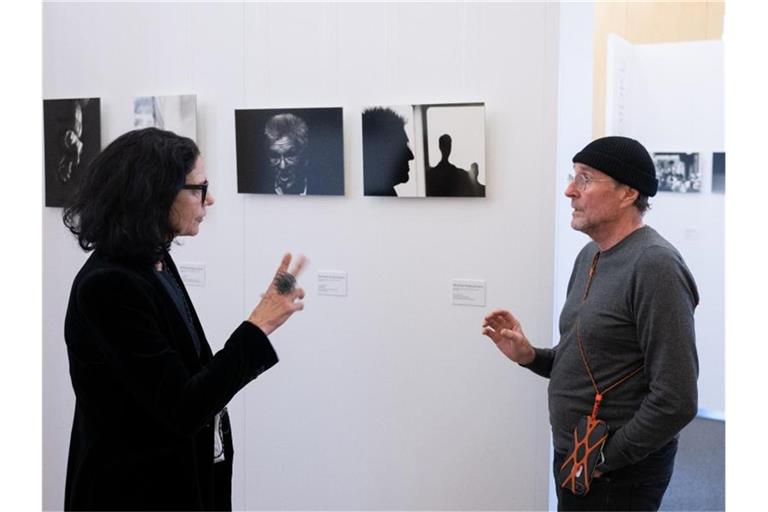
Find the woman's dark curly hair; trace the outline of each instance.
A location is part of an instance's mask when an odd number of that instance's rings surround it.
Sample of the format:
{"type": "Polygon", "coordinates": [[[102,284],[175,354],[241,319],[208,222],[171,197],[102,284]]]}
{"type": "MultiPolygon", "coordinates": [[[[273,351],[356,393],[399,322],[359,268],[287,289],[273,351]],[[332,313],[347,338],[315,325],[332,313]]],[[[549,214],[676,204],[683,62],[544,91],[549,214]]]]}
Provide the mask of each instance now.
{"type": "Polygon", "coordinates": [[[177,195],[186,181],[186,176],[194,167],[200,151],[194,141],[167,131],[151,128],[126,132],[108,145],[88,166],[73,202],[63,213],[64,224],[77,237],[79,245],[86,251],[97,249],[104,254],[119,260],[150,262],[158,261],[171,245],[174,235],[170,220],[170,210],[177,195]]]}

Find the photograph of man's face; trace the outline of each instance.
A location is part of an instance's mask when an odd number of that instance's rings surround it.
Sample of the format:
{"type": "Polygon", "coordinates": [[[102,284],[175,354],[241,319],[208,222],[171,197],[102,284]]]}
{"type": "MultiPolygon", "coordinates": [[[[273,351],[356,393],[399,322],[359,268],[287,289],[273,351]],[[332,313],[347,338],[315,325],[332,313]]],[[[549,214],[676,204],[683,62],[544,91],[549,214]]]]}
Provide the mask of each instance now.
{"type": "Polygon", "coordinates": [[[45,153],[45,205],[51,207],[63,207],[69,205],[82,175],[90,161],[101,151],[100,98],[79,98],[77,99],[56,99],[43,101],[45,153]]]}
{"type": "Polygon", "coordinates": [[[268,159],[274,178],[274,190],[276,194],[294,194],[307,195],[307,165],[306,152],[309,135],[306,122],[298,116],[291,114],[279,114],[270,118],[266,123],[264,133],[267,146],[268,159]]]}
{"type": "Polygon", "coordinates": [[[238,193],[274,194],[279,195],[344,195],[342,108],[308,108],[304,109],[235,110],[238,187],[238,193]]]}

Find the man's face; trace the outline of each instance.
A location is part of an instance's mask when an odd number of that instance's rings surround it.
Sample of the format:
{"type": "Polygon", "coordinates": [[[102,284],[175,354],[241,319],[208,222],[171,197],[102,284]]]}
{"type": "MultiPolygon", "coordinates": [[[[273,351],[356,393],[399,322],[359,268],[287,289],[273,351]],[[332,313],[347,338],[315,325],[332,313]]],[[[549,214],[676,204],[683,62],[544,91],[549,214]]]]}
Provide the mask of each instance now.
{"type": "Polygon", "coordinates": [[[304,186],[304,171],[305,163],[303,155],[304,149],[295,138],[288,136],[284,136],[270,143],[268,149],[270,166],[274,174],[275,182],[275,188],[283,193],[287,193],[291,192],[294,186],[299,187],[303,190],[304,186]]]}
{"type": "Polygon", "coordinates": [[[397,151],[399,156],[398,169],[399,171],[396,183],[405,183],[409,181],[410,161],[414,160],[414,156],[409,145],[409,141],[404,128],[399,141],[397,144],[397,151]]]}
{"type": "Polygon", "coordinates": [[[580,163],[574,163],[574,175],[576,179],[569,184],[565,191],[565,195],[571,199],[572,212],[571,227],[586,234],[595,239],[595,236],[610,231],[620,218],[621,210],[621,204],[624,193],[621,186],[617,186],[617,182],[607,175],[593,168],[580,163]],[[578,184],[585,177],[587,181],[584,190],[579,190],[578,184]]]}

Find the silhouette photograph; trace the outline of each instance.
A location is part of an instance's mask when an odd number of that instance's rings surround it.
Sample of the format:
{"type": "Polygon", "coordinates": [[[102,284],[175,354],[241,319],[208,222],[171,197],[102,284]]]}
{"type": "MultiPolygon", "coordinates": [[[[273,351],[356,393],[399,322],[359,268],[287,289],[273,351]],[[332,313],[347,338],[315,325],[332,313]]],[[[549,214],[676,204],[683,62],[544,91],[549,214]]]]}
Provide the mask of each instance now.
{"type": "Polygon", "coordinates": [[[362,114],[364,190],[365,196],[432,197],[485,197],[486,177],[485,166],[484,103],[465,103],[461,104],[432,104],[397,106],[376,106],[365,109],[362,114]]]}
{"type": "Polygon", "coordinates": [[[235,111],[238,193],[285,195],[344,195],[343,144],[342,108],[307,108],[303,109],[256,109],[235,111]]]}
{"type": "Polygon", "coordinates": [[[425,195],[429,197],[485,197],[486,179],[485,164],[484,103],[467,104],[423,105],[416,107],[420,112],[423,122],[425,181],[425,195]]]}
{"type": "Polygon", "coordinates": [[[101,151],[100,98],[81,98],[79,99],[67,99],[43,100],[44,130],[45,176],[45,207],[63,207],[68,206],[82,173],[90,162],[101,151]]]}
{"type": "Polygon", "coordinates": [[[414,187],[401,187],[410,182],[416,183],[411,179],[414,154],[411,148],[411,142],[413,138],[410,107],[380,107],[367,108],[362,115],[364,191],[365,196],[418,196],[414,187]]]}

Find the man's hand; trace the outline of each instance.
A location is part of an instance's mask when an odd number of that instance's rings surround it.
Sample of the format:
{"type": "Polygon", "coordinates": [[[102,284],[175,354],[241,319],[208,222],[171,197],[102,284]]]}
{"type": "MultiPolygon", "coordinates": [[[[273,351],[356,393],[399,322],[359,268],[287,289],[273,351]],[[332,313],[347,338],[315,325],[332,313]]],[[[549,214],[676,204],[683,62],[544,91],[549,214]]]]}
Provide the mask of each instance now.
{"type": "Polygon", "coordinates": [[[484,318],[482,334],[490,338],[496,345],[503,354],[513,361],[522,364],[529,364],[535,359],[535,351],[525,336],[518,320],[509,312],[505,310],[494,310],[484,318]]]}
{"type": "MultiPolygon", "coordinates": [[[[295,312],[303,309],[304,290],[300,288],[282,290],[280,284],[286,280],[278,277],[287,272],[291,259],[291,253],[286,253],[283,258],[272,281],[258,304],[250,315],[248,321],[259,327],[267,336],[279,327],[295,312]]],[[[299,256],[295,265],[290,272],[293,278],[297,278],[306,262],[305,256],[299,256]]]]}

